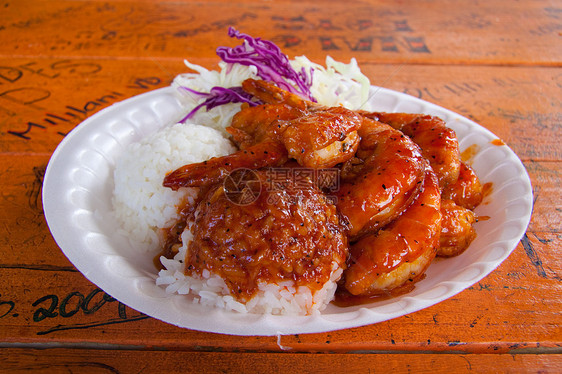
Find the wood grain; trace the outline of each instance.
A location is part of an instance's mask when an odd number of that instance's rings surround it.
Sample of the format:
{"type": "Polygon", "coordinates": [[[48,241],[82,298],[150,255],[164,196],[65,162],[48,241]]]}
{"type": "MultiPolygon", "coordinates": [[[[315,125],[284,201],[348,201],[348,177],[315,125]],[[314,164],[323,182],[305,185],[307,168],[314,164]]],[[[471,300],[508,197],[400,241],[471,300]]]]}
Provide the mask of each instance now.
{"type": "Polygon", "coordinates": [[[380,2],[361,1],[320,3],[312,1],[250,2],[143,2],[139,5],[129,1],[108,4],[96,1],[59,1],[40,3],[26,1],[6,2],[3,11],[6,18],[1,33],[14,35],[10,42],[0,46],[0,55],[51,55],[85,57],[108,56],[123,59],[147,59],[157,57],[205,57],[213,55],[217,45],[230,44],[225,30],[231,25],[245,32],[275,41],[290,55],[306,53],[311,59],[323,59],[327,52],[339,60],[355,56],[361,61],[372,60],[382,62],[490,64],[559,65],[562,55],[562,50],[552,47],[559,43],[560,21],[559,9],[549,1],[517,2],[506,8],[497,2],[435,2],[431,1],[401,2],[386,1],[380,2]]]}
{"type": "Polygon", "coordinates": [[[41,373],[60,373],[77,372],[100,373],[130,373],[153,372],[180,373],[202,372],[209,373],[240,372],[275,373],[304,372],[340,373],[345,372],[356,372],[369,374],[383,372],[408,372],[425,373],[444,372],[467,373],[486,373],[500,369],[511,372],[527,372],[556,373],[562,364],[562,355],[474,355],[450,354],[446,355],[430,354],[406,355],[385,353],[376,355],[362,354],[345,355],[337,354],[314,355],[310,354],[219,353],[207,352],[192,352],[120,351],[53,349],[34,352],[22,349],[7,349],[0,353],[4,369],[11,373],[24,373],[30,371],[41,373]]]}

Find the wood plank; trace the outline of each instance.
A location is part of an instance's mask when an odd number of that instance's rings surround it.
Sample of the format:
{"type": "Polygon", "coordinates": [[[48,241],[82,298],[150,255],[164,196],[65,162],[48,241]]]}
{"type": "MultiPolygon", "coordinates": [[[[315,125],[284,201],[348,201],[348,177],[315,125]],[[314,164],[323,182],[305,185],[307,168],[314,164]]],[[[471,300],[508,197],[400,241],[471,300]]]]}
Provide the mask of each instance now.
{"type": "Polygon", "coordinates": [[[559,65],[562,59],[562,49],[552,47],[559,43],[560,21],[560,7],[547,0],[515,3],[506,8],[500,0],[481,2],[435,2],[427,0],[398,5],[392,1],[377,2],[363,1],[332,2],[320,5],[312,1],[271,2],[266,4],[253,2],[232,3],[228,2],[134,2],[126,1],[109,4],[96,1],[60,1],[38,2],[26,1],[6,2],[3,11],[5,16],[0,28],[0,37],[8,42],[0,45],[0,54],[7,56],[53,56],[98,57],[111,56],[121,58],[147,59],[157,57],[213,57],[216,45],[231,44],[225,32],[228,26],[234,26],[245,32],[278,42],[291,55],[306,53],[313,59],[322,58],[327,52],[339,59],[355,55],[362,61],[425,63],[516,64],[559,65]]]}
{"type": "Polygon", "coordinates": [[[169,85],[175,76],[186,69],[181,61],[170,63],[166,61],[143,61],[135,63],[135,69],[131,69],[131,61],[115,61],[88,59],[75,60],[57,59],[26,58],[2,60],[4,68],[0,77],[0,152],[51,153],[68,132],[92,114],[115,103],[150,90],[169,85]]]}
{"type": "Polygon", "coordinates": [[[369,374],[383,372],[406,372],[427,373],[444,372],[467,373],[511,372],[526,372],[557,373],[562,365],[562,354],[534,355],[527,354],[509,355],[473,355],[451,354],[446,355],[428,354],[405,355],[397,354],[356,354],[352,355],[330,354],[317,355],[285,353],[281,354],[249,353],[185,352],[127,351],[67,349],[48,349],[47,350],[20,349],[4,349],[0,354],[3,363],[1,368],[15,374],[31,371],[41,373],[63,373],[76,371],[93,373],[122,372],[130,373],[151,372],[184,373],[198,372],[213,373],[238,372],[281,373],[319,373],[363,372],[369,374]]]}
{"type": "MultiPolygon", "coordinates": [[[[530,161],[531,162],[525,162],[525,166],[530,176],[533,189],[534,202],[533,211],[533,215],[529,227],[529,231],[536,232],[546,232],[552,234],[560,234],[562,230],[562,204],[560,190],[560,183],[562,175],[562,164],[559,162],[550,162],[546,163],[530,161]]],[[[552,248],[562,248],[560,246],[552,248]]]]}
{"type": "Polygon", "coordinates": [[[562,154],[557,139],[562,138],[561,115],[562,100],[560,93],[560,77],[557,68],[498,67],[446,66],[435,67],[420,65],[387,65],[365,64],[360,65],[364,73],[370,78],[371,84],[381,86],[405,93],[439,105],[471,119],[494,133],[513,149],[522,160],[561,160],[562,154]]]}

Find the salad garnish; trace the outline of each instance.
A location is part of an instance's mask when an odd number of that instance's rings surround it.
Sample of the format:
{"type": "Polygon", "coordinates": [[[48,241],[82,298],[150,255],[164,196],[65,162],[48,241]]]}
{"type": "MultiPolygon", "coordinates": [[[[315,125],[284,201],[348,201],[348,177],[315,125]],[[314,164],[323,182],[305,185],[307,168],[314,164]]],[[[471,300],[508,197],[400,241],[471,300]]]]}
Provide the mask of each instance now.
{"type": "MultiPolygon", "coordinates": [[[[317,102],[310,91],[314,70],[311,66],[308,73],[304,67],[298,72],[292,67],[289,59],[273,41],[254,38],[235,29],[231,26],[228,31],[228,36],[243,40],[243,44],[232,48],[222,46],[217,48],[216,53],[226,64],[237,64],[255,67],[257,76],[267,81],[273,82],[283,89],[298,95],[307,100],[317,102]]],[[[192,110],[179,122],[183,123],[192,117],[202,106],[209,110],[218,106],[230,103],[247,103],[254,106],[262,103],[243,90],[241,86],[227,88],[218,86],[212,87],[208,93],[195,90],[181,85],[180,88],[198,96],[207,98],[192,110]]]]}

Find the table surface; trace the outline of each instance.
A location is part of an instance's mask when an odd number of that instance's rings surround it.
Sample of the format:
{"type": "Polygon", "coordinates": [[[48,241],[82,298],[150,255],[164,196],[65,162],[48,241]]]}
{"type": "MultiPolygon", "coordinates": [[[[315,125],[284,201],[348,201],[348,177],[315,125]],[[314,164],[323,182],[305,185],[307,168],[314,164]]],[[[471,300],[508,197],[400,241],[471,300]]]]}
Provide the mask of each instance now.
{"type": "Polygon", "coordinates": [[[561,293],[562,289],[560,173],[561,169],[562,3],[544,0],[511,2],[507,7],[503,1],[259,1],[47,1],[0,1],[0,250],[0,370],[151,372],[155,370],[221,372],[226,370],[270,372],[308,370],[377,372],[381,370],[487,372],[509,370],[555,372],[562,368],[561,293]],[[382,323],[325,333],[288,335],[280,337],[233,336],[207,333],[178,328],[147,316],[124,305],[93,285],[68,261],[51,236],[42,211],[41,193],[43,176],[51,154],[67,133],[92,114],[128,97],[169,85],[176,75],[185,72],[183,58],[212,69],[217,66],[216,46],[232,44],[226,33],[228,26],[274,41],[291,57],[303,54],[321,64],[327,55],[344,62],[355,56],[371,83],[419,97],[464,115],[495,133],[520,157],[532,180],[535,208],[527,231],[509,258],[486,278],[450,299],[420,311],[382,323]]]}

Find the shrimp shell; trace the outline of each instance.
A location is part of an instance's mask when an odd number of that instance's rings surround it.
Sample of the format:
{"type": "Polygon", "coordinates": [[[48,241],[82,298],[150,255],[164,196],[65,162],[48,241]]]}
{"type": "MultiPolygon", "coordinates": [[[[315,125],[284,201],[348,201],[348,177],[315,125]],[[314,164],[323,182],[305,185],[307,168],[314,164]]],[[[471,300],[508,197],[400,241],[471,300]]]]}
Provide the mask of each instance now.
{"type": "Polygon", "coordinates": [[[167,174],[164,179],[163,186],[176,190],[182,187],[198,187],[210,183],[216,183],[221,180],[224,176],[235,170],[240,168],[257,169],[268,166],[279,166],[284,164],[287,160],[287,153],[285,148],[277,142],[264,142],[229,155],[221,157],[216,157],[206,161],[185,165],[167,174]]]}

